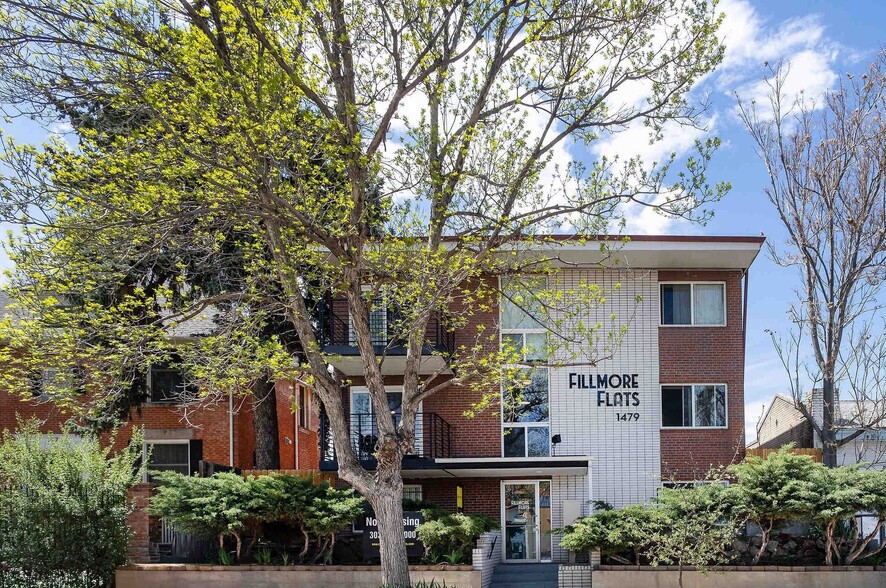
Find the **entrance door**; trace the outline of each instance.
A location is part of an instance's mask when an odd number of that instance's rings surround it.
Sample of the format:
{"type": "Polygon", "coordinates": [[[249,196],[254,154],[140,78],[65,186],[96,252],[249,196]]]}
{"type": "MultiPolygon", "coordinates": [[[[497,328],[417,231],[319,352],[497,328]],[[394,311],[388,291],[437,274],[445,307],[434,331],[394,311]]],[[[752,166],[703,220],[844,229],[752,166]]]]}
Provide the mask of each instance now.
{"type": "Polygon", "coordinates": [[[502,513],[504,537],[503,542],[504,560],[510,562],[536,562],[551,559],[551,536],[547,533],[551,528],[550,481],[535,481],[503,482],[503,500],[502,513]]]}

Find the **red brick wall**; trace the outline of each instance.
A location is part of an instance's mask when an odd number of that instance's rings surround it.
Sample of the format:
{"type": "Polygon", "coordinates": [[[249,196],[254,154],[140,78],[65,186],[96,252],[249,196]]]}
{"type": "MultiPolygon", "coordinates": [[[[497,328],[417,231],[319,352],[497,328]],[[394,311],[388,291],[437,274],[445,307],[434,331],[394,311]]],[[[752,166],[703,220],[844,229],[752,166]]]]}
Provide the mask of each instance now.
{"type": "Polygon", "coordinates": [[[474,515],[484,515],[498,520],[501,516],[500,478],[464,478],[459,480],[447,479],[419,480],[406,480],[408,484],[419,483],[423,486],[423,499],[447,510],[455,511],[457,492],[456,487],[460,484],[463,488],[464,513],[474,515]]]}
{"type": "Polygon", "coordinates": [[[714,465],[727,464],[744,458],[744,364],[742,307],[743,295],[740,271],[659,271],[659,281],[726,281],[726,327],[659,327],[660,382],[673,384],[690,383],[725,383],[727,387],[727,429],[661,429],[662,478],[666,479],[687,480],[699,479],[714,465]]]}
{"type": "Polygon", "coordinates": [[[308,428],[299,426],[297,409],[298,399],[295,386],[290,382],[280,381],[277,385],[277,407],[280,453],[280,469],[319,469],[319,420],[318,403],[308,390],[308,405],[309,413],[308,428]],[[296,448],[298,453],[298,459],[296,462],[296,448]]]}
{"type": "Polygon", "coordinates": [[[129,490],[129,499],[135,508],[128,517],[128,524],[133,533],[129,543],[128,555],[131,563],[146,563],[150,562],[149,551],[149,517],[146,509],[150,500],[151,484],[141,484],[129,490]]]}

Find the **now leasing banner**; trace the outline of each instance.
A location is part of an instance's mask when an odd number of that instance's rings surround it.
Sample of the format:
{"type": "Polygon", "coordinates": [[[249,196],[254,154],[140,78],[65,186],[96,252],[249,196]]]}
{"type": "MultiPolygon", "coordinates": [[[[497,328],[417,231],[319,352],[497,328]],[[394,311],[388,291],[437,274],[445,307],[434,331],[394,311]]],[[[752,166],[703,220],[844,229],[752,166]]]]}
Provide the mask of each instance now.
{"type": "MultiPolygon", "coordinates": [[[[421,512],[404,512],[404,536],[406,543],[407,555],[411,557],[421,557],[424,553],[424,546],[417,536],[417,528],[423,521],[423,516],[421,512]]],[[[380,558],[380,543],[376,517],[371,513],[364,515],[363,548],[364,559],[371,560],[380,558]]]]}

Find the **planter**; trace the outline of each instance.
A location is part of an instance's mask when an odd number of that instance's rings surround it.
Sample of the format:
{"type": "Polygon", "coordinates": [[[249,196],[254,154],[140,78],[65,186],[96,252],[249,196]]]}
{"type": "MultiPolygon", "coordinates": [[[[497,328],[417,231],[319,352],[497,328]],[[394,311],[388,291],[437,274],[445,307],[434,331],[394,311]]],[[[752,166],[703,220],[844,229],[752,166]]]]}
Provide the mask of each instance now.
{"type": "MultiPolygon", "coordinates": [[[[728,566],[711,569],[706,575],[684,568],[682,579],[682,588],[735,588],[751,586],[777,586],[781,588],[842,588],[850,586],[854,588],[882,588],[886,583],[886,570],[883,566],[873,567],[783,566],[759,566],[753,567],[728,566]]],[[[654,586],[658,588],[676,588],[680,587],[678,567],[618,566],[604,565],[593,571],[593,588],[623,588],[627,586],[654,586]]]]}
{"type": "MultiPolygon", "coordinates": [[[[379,566],[262,566],[255,565],[227,566],[193,564],[136,564],[118,568],[116,574],[116,588],[238,588],[244,586],[260,586],[264,588],[345,588],[379,588],[381,581],[381,571],[379,566]]],[[[481,573],[468,565],[419,565],[410,567],[412,582],[435,580],[438,584],[445,582],[447,588],[481,588],[481,573]]]]}

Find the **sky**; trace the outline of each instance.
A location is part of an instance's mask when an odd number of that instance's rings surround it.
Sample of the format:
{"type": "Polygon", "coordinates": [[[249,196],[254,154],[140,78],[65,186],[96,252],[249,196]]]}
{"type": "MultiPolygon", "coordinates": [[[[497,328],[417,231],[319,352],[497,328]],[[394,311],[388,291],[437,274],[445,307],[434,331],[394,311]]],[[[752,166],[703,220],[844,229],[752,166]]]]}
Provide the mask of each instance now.
{"type": "MultiPolygon", "coordinates": [[[[710,180],[731,182],[732,189],[714,208],[714,218],[704,227],[647,213],[629,214],[627,232],[654,234],[765,235],[769,244],[780,247],[786,235],[763,191],[768,179],[749,137],[736,116],[736,92],[744,98],[760,97],[765,63],[774,64],[782,61],[790,65],[788,89],[804,88],[804,96],[820,96],[848,73],[861,73],[884,46],[882,23],[886,21],[886,3],[873,0],[769,0],[722,0],[720,6],[726,16],[720,35],[726,46],[725,60],[718,70],[699,82],[694,94],[710,96],[711,108],[707,114],[708,134],[719,137],[723,143],[708,173],[710,180]]],[[[745,390],[746,433],[748,441],[755,439],[755,423],[775,393],[789,394],[787,379],[766,330],[787,331],[786,311],[794,297],[800,276],[793,270],[776,266],[764,249],[750,270],[750,281],[745,390]]],[[[707,136],[693,129],[669,129],[660,145],[649,147],[642,132],[629,131],[597,143],[584,155],[562,149],[561,156],[585,159],[607,154],[642,155],[651,159],[670,152],[687,153],[695,139],[707,136]]],[[[20,141],[39,142],[47,131],[32,123],[18,119],[10,123],[0,122],[0,128],[20,141]]],[[[9,267],[8,259],[0,251],[0,268],[9,267]]],[[[57,127],[48,132],[65,130],[57,127]]]]}

